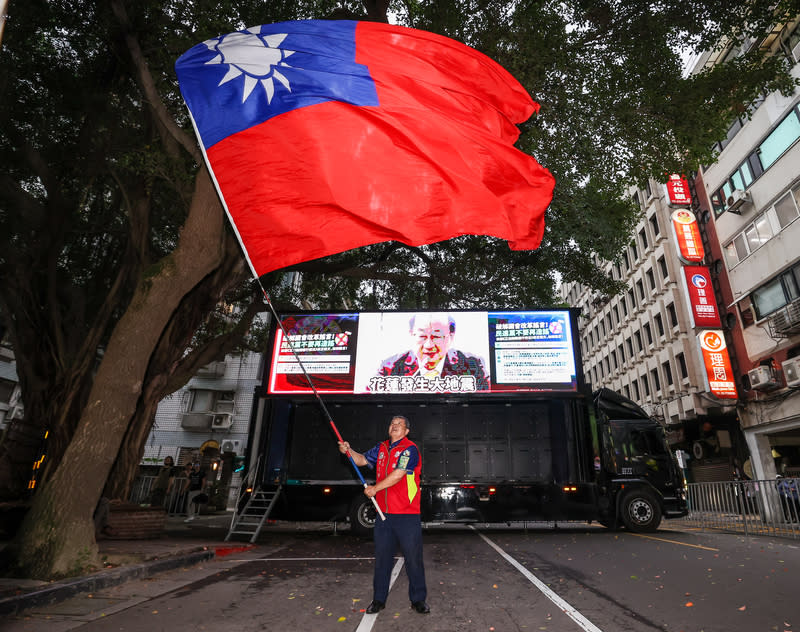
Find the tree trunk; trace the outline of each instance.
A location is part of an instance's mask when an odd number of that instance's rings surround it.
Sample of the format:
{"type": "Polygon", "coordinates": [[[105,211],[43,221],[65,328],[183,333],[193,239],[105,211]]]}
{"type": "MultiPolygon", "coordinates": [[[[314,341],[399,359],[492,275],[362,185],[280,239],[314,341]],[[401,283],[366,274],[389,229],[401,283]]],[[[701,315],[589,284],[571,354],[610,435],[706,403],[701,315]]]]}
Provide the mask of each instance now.
{"type": "Polygon", "coordinates": [[[132,302],[114,329],[74,436],[53,476],[38,493],[16,537],[3,552],[8,570],[19,575],[42,579],[71,575],[98,564],[92,516],[140,398],[151,357],[181,299],[222,261],[224,252],[223,212],[207,171],[203,167],[197,175],[191,208],[176,249],[160,263],[158,269],[140,279],[132,302]]]}

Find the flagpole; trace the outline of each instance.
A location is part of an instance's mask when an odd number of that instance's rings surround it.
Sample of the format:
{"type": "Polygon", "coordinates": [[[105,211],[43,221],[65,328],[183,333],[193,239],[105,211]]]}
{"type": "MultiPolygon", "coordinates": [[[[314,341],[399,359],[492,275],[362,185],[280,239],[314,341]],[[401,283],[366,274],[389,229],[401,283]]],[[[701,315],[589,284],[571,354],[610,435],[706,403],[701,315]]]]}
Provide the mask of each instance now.
{"type": "MultiPolygon", "coordinates": [[[[295,349],[258,275],[237,227],[229,210],[210,162],[204,145],[200,142],[200,146],[209,177],[218,193],[218,198],[228,218],[235,235],[242,249],[244,256],[253,276],[262,292],[265,301],[282,332],[291,351],[298,363],[304,376],[338,439],[343,442],[341,435],[307,371],[295,349]]],[[[346,454],[365,489],[368,485],[360,471],[348,449],[346,454]]],[[[385,516],[381,510],[375,497],[371,497],[372,502],[381,520],[386,520],[385,516]]],[[[197,137],[201,138],[192,112],[189,109],[189,115],[197,137]]],[[[9,0],[0,0],[1,3],[9,0]]]]}
{"type": "MultiPolygon", "coordinates": [[[[307,381],[322,409],[339,442],[345,443],[335,423],[311,378],[297,353],[283,324],[278,316],[266,291],[257,277],[258,284],[262,291],[265,300],[277,324],[281,331],[288,346],[298,363],[307,381]]],[[[348,448],[345,453],[353,467],[364,488],[369,487],[348,448]]],[[[386,520],[385,516],[379,506],[374,495],[371,500],[381,520],[386,520]]]]}

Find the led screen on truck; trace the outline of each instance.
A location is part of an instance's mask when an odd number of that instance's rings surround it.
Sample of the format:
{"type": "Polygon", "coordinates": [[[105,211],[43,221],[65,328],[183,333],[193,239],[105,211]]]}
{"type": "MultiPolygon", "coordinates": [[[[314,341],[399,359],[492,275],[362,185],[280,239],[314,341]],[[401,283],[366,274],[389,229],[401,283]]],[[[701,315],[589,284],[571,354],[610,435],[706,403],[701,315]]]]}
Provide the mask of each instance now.
{"type": "Polygon", "coordinates": [[[283,328],[275,331],[268,384],[270,394],[299,394],[313,392],[303,371],[308,374],[318,392],[361,395],[480,394],[577,390],[576,354],[573,345],[573,329],[570,312],[566,310],[541,311],[362,312],[289,314],[280,316],[283,328]]]}

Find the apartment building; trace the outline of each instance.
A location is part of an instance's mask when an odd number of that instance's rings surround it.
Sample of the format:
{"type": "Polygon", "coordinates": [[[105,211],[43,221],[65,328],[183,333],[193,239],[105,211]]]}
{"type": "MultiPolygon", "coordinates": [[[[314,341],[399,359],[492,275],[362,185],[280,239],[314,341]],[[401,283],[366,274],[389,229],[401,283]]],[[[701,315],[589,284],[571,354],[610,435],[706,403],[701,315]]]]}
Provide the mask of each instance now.
{"type": "MultiPolygon", "coordinates": [[[[771,479],[778,474],[800,476],[800,220],[800,90],[791,95],[768,94],[752,105],[750,115],[734,121],[726,138],[720,142],[717,161],[701,170],[696,179],[697,191],[711,219],[707,226],[714,249],[714,264],[723,269],[722,310],[729,314],[740,373],[737,378],[743,390],[739,410],[741,425],[752,458],[754,477],[771,479]]],[[[792,75],[800,79],[800,31],[798,20],[775,28],[763,40],[746,43],[784,57],[793,65],[792,75]]],[[[742,46],[711,53],[700,59],[698,68],[713,64],[736,52],[742,46]]]]}
{"type": "Polygon", "coordinates": [[[581,310],[579,325],[585,379],[593,388],[606,387],[621,393],[638,403],[665,425],[671,447],[681,454],[691,481],[730,480],[735,465],[744,463],[747,457],[744,441],[739,430],[735,400],[718,398],[711,390],[698,341],[699,328],[694,327],[689,298],[685,285],[678,241],[673,225],[673,214],[686,204],[675,205],[671,202],[664,184],[651,181],[645,189],[632,191],[633,199],[643,210],[633,238],[621,256],[620,263],[599,262],[613,278],[624,282],[628,289],[616,296],[599,296],[581,284],[566,284],[561,287],[562,298],[568,304],[581,310]]]}
{"type": "MultiPolygon", "coordinates": [[[[727,137],[718,144],[718,160],[697,172],[688,184],[692,203],[684,207],[695,215],[705,255],[696,264],[703,269],[702,290],[718,313],[719,329],[714,330],[725,349],[730,392],[720,393],[699,341],[710,330],[698,320],[685,255],[672,221],[677,206],[662,183],[650,182],[645,190],[632,192],[644,212],[620,265],[604,264],[610,274],[626,283],[624,295],[600,298],[577,284],[561,288],[565,302],[582,309],[580,328],[586,378],[593,386],[607,386],[634,399],[665,424],[673,447],[689,453],[688,471],[690,480],[717,480],[743,473],[755,479],[800,474],[800,220],[800,90],[789,96],[770,94],[753,103],[749,115],[733,121],[727,137]]],[[[797,21],[775,27],[762,39],[731,45],[700,57],[695,72],[754,46],[772,54],[783,55],[793,66],[792,75],[800,78],[800,32],[797,21]]]]}
{"type": "Polygon", "coordinates": [[[163,399],[158,406],[153,427],[148,438],[141,465],[160,465],[167,456],[172,456],[178,466],[199,458],[210,461],[227,452],[241,457],[246,447],[255,389],[260,383],[263,370],[263,353],[245,352],[240,354],[228,354],[223,361],[212,363],[202,368],[184,387],[163,399]]]}

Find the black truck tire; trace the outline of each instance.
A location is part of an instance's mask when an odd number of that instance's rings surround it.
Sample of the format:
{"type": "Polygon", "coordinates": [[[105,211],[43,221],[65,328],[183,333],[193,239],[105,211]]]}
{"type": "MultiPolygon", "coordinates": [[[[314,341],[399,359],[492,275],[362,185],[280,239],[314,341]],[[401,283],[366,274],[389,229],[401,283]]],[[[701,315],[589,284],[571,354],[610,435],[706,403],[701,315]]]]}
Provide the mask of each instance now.
{"type": "Polygon", "coordinates": [[[659,503],[652,493],[644,489],[628,491],[621,500],[621,518],[627,529],[633,532],[655,532],[661,523],[662,513],[659,503]]]}
{"type": "Polygon", "coordinates": [[[363,537],[371,537],[373,533],[377,513],[373,501],[362,494],[361,494],[353,500],[350,507],[349,518],[352,532],[356,535],[363,537]]]}

